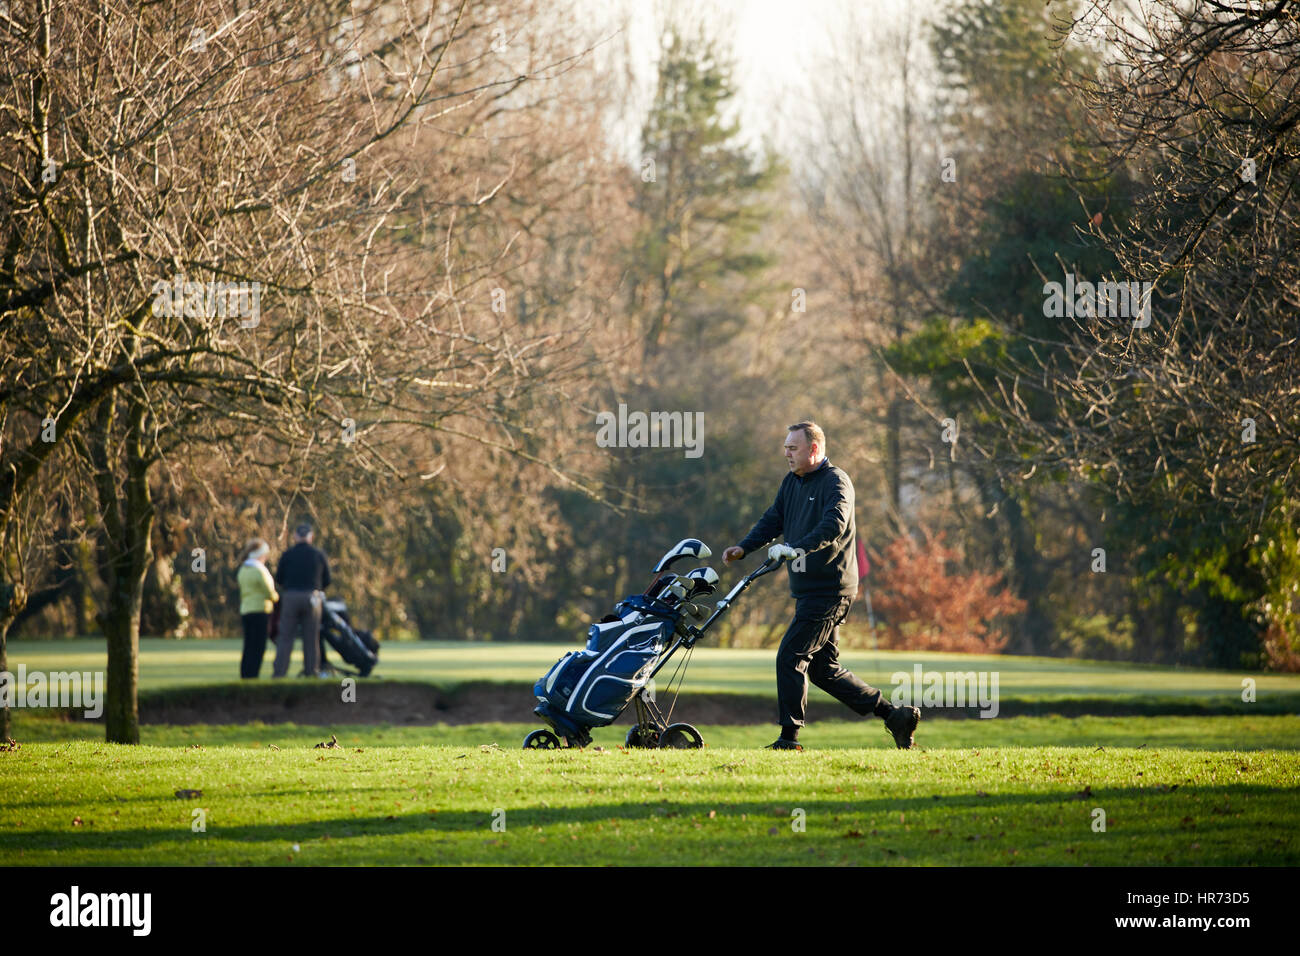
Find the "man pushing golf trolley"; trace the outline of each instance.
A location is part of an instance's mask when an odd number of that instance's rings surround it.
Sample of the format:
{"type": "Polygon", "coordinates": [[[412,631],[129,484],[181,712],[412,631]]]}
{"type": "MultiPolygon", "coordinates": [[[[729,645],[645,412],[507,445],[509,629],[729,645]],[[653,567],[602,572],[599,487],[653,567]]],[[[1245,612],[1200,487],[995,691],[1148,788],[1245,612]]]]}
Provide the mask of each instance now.
{"type": "Polygon", "coordinates": [[[767,560],[732,589],[700,627],[686,621],[706,614],[694,601],[716,590],[718,575],[706,565],[679,576],[669,569],[685,557],[708,557],[711,552],[699,539],[686,539],[670,550],[653,570],[658,576],[645,592],[622,600],[614,613],[590,628],[587,649],[566,654],[533,688],[539,703],[534,712],[555,729],[534,731],[525,740],[525,748],[557,748],[562,734],[569,746],[582,747],[591,741],[590,728],[611,724],[631,701],[636,703],[638,722],[628,733],[627,746],[690,748],[704,745],[698,730],[686,723],[671,724],[672,707],[664,716],[646,686],[680,648],[687,650],[668,688],[684,670],[695,644],[752,582],[790,560],[790,584],[797,610],[776,654],[780,734],[771,749],[801,751],[798,735],[805,722],[808,679],[859,715],[880,718],[899,749],[911,749],[920,712],[915,706],[896,706],[838,662],[838,631],[858,591],[854,489],[847,475],[827,460],[825,434],[815,422],[800,422],[788,427],[783,452],[789,467],[774,501],[743,541],[723,551],[725,563],[736,561],[782,535],[785,543],[770,546],[767,560]]]}
{"type": "Polygon", "coordinates": [[[753,582],[781,565],[779,557],[767,560],[737,584],[717,605],[711,616],[696,600],[715,592],[719,579],[715,569],[703,565],[681,575],[670,570],[681,561],[710,557],[712,551],[699,539],[687,538],[666,553],[653,569],[654,579],[642,594],[629,596],[617,605],[614,612],[590,627],[586,649],[567,653],[533,687],[538,704],[534,712],[553,728],[528,733],[523,746],[527,749],[555,749],[561,747],[561,735],[569,747],[583,747],[591,742],[591,728],[612,724],[630,703],[635,703],[638,723],[627,732],[626,743],[628,747],[695,748],[704,746],[700,732],[688,723],[671,723],[673,705],[665,715],[651,691],[651,681],[679,651],[685,651],[666,687],[670,693],[679,688],[695,644],[753,582]]]}

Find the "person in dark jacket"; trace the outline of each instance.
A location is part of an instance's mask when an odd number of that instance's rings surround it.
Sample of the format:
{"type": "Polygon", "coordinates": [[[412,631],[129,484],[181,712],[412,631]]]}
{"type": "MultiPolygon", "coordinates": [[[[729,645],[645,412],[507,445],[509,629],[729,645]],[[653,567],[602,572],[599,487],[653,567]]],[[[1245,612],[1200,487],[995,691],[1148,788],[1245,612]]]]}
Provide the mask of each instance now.
{"type": "Polygon", "coordinates": [[[881,717],[899,748],[910,749],[920,713],[918,707],[897,707],[839,663],[838,627],[845,619],[858,590],[854,489],[848,475],[827,460],[825,432],[815,423],[806,421],[790,425],[783,449],[789,468],[773,503],[741,542],[723,551],[726,564],[738,560],[782,535],[785,543],[769,547],[768,557],[787,559],[791,593],[795,600],[795,616],[779,647],[776,664],[780,738],[769,746],[773,749],[803,750],[797,738],[805,722],[808,679],[860,715],[881,717]]]}
{"type": "Polygon", "coordinates": [[[324,591],[331,584],[328,561],[324,553],[312,545],[313,529],[309,524],[299,524],[295,530],[295,544],[281,555],[275,576],[281,595],[280,623],[272,675],[276,679],[287,675],[296,634],[301,630],[303,637],[304,672],[308,676],[330,676],[320,670],[320,629],[324,591]]]}

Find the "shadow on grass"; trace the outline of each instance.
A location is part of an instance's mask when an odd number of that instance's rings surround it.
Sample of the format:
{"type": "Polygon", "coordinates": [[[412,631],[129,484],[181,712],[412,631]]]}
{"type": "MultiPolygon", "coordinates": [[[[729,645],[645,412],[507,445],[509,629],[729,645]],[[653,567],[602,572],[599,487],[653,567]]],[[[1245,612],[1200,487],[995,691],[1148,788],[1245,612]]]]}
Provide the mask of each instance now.
{"type": "MultiPolygon", "coordinates": [[[[788,825],[793,807],[803,808],[809,820],[826,820],[848,815],[856,817],[978,810],[984,818],[1030,810],[1073,806],[1084,820],[1094,807],[1104,807],[1111,821],[1128,828],[1138,801],[1168,801],[1179,806],[1166,812],[1183,814],[1179,821],[1155,816],[1150,809],[1142,811],[1147,827],[1130,831],[1150,834],[1151,827],[1163,827],[1163,835],[1192,831],[1197,821],[1186,812],[1195,808],[1203,822],[1214,819],[1218,831],[1238,828],[1250,834],[1255,849],[1263,836],[1254,820],[1232,820],[1244,812],[1243,801],[1251,800],[1250,814],[1273,821],[1293,839],[1296,828],[1298,788],[1241,785],[1204,787],[1185,786],[1175,791],[1148,788],[1104,788],[1091,792],[1085,800],[1071,790],[1031,793],[838,800],[678,802],[664,799],[651,804],[601,804],[576,807],[504,806],[511,831],[533,827],[551,828],[612,821],[647,822],[697,818],[707,820],[711,811],[726,819],[746,814],[755,822],[771,821],[771,825],[788,825]]],[[[480,833],[491,837],[494,806],[478,811],[413,811],[381,816],[346,816],[281,823],[214,826],[207,835],[228,842],[258,845],[323,839],[336,840],[441,833],[480,833]]],[[[134,851],[175,842],[189,834],[177,829],[137,828],[108,830],[22,829],[0,835],[0,848],[33,850],[73,848],[84,851],[130,848],[134,851]]],[[[223,800],[238,800],[256,795],[235,793],[193,803],[212,811],[223,800]]],[[[273,790],[255,796],[279,797],[287,793],[273,790]]]]}

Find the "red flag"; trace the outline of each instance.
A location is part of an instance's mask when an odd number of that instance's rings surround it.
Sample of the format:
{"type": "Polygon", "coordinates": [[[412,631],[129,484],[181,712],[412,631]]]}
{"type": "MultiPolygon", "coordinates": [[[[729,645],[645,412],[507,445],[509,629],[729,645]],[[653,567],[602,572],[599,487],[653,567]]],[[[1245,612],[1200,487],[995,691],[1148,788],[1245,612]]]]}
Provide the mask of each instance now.
{"type": "Polygon", "coordinates": [[[860,580],[866,577],[870,570],[870,565],[862,539],[859,536],[856,541],[859,576],[860,580]]]}

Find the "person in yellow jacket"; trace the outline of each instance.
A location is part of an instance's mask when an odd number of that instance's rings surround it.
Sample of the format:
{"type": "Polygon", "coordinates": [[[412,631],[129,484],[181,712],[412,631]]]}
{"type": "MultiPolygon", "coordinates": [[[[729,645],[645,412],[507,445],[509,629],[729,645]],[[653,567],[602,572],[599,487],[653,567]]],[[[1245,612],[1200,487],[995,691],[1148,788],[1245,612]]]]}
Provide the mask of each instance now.
{"type": "Polygon", "coordinates": [[[270,616],[279,597],[273,578],[265,564],[265,559],[269,553],[269,546],[265,540],[258,538],[248,541],[242,555],[237,577],[240,590],[240,608],[244,640],[240,669],[241,678],[258,678],[268,639],[270,616]]]}

